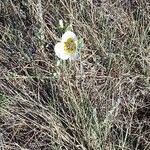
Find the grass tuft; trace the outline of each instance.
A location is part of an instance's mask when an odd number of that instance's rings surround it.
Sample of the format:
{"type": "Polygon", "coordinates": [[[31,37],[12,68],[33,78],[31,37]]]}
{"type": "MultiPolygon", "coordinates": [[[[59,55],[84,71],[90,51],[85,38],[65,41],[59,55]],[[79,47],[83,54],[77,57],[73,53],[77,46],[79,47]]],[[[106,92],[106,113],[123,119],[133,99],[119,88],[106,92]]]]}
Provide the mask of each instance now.
{"type": "Polygon", "coordinates": [[[62,0],[58,1],[52,0],[35,0],[31,1],[3,0],[0,3],[0,149],[5,150],[21,150],[25,149],[38,150],[143,150],[150,150],[150,49],[150,5],[149,0],[127,1],[114,0],[104,1],[95,0],[91,1],[84,0],[80,1],[74,0],[62,0]],[[71,27],[76,34],[81,39],[80,43],[82,48],[80,49],[81,59],[73,62],[61,61],[55,56],[54,49],[55,44],[59,41],[63,32],[63,28],[60,31],[59,22],[62,18],[65,28],[71,27]]]}

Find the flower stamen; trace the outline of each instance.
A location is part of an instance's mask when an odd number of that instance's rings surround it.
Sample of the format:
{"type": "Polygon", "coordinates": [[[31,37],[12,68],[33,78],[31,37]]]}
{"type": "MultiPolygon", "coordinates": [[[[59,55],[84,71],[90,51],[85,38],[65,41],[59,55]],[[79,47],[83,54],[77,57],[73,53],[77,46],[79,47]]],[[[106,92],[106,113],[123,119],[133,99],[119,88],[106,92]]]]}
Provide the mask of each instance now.
{"type": "Polygon", "coordinates": [[[73,38],[68,38],[66,42],[64,42],[64,50],[66,54],[73,54],[76,50],[76,44],[73,38]]]}

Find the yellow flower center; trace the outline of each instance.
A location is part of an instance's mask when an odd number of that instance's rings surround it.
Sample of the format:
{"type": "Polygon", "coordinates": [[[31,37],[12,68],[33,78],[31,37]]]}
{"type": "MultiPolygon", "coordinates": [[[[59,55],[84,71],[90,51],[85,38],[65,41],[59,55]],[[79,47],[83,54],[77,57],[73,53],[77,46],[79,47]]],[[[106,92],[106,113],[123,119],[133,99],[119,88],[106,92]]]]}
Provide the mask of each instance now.
{"type": "Polygon", "coordinates": [[[73,38],[68,38],[66,42],[64,42],[64,50],[66,54],[73,54],[76,50],[76,44],[73,38]]]}

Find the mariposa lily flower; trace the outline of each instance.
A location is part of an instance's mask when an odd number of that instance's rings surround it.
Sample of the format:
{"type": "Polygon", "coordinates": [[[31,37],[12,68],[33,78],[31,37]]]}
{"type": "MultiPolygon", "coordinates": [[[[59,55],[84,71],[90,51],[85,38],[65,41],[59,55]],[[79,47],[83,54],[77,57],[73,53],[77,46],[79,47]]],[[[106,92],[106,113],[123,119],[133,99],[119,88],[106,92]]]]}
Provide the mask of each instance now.
{"type": "Polygon", "coordinates": [[[69,60],[74,60],[78,59],[78,55],[79,57],[77,49],[78,47],[78,40],[76,35],[74,35],[76,34],[70,31],[68,31],[66,32],[62,35],[62,37],[61,41],[56,44],[54,48],[56,55],[60,58],[64,60],[71,59],[69,60]]]}

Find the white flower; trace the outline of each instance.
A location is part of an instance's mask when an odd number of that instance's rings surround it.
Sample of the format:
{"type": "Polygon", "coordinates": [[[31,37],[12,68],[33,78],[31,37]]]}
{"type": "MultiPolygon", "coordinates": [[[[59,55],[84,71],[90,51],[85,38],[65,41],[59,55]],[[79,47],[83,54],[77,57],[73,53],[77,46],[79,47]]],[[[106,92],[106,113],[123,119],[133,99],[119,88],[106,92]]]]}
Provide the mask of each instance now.
{"type": "Polygon", "coordinates": [[[78,53],[77,48],[78,44],[78,40],[76,36],[73,32],[69,31],[68,31],[64,33],[62,37],[61,42],[58,42],[55,46],[54,48],[56,55],[60,58],[64,60],[71,59],[69,60],[74,60],[78,59],[78,53]]]}
{"type": "Polygon", "coordinates": [[[59,24],[60,28],[63,28],[64,26],[62,18],[60,21],[59,19],[59,24]]]}

